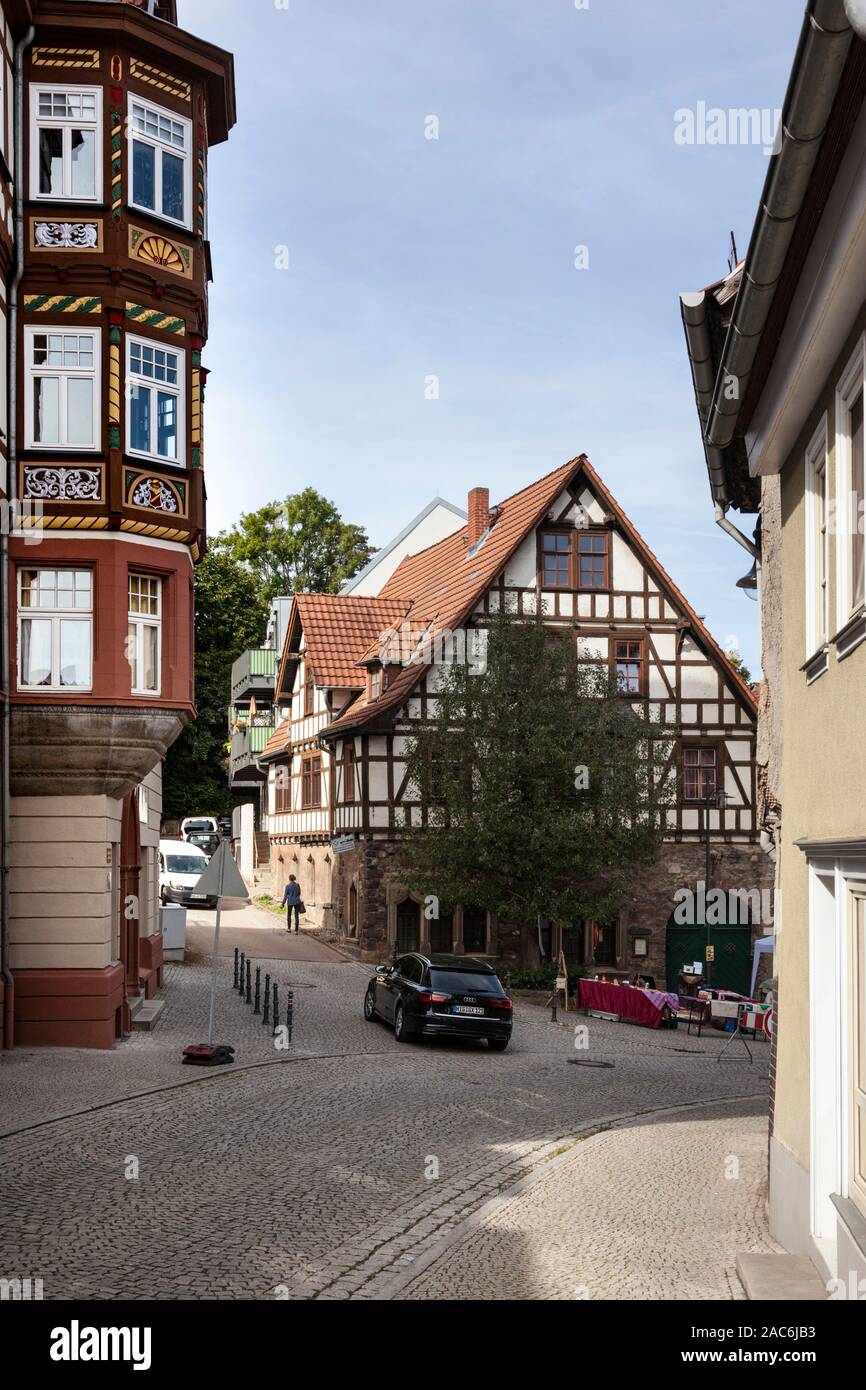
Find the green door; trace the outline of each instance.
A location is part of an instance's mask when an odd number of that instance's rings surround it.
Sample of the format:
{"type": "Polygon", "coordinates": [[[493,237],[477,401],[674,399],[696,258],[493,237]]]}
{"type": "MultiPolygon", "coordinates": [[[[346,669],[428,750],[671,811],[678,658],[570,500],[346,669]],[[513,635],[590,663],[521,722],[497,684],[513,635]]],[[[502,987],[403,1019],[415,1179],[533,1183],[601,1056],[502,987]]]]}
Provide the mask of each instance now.
{"type": "MultiPolygon", "coordinates": [[[[711,986],[748,995],[750,982],[752,928],[749,923],[709,927],[709,940],[715,951],[715,959],[710,968],[711,986]]],[[[678,978],[684,964],[696,961],[704,961],[707,942],[707,927],[703,925],[679,925],[671,916],[666,933],[666,966],[668,991],[677,992],[678,978]]]]}

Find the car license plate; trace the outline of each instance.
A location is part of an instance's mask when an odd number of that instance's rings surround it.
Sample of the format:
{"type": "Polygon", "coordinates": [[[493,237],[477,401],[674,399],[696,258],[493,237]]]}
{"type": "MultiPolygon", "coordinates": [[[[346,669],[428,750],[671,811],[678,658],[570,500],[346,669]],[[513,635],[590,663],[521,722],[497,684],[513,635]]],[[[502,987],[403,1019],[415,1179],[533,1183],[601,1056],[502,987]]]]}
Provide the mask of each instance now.
{"type": "Polygon", "coordinates": [[[484,1015],[484,1007],[457,1005],[453,1007],[453,1013],[473,1015],[484,1015]]]}
{"type": "Polygon", "coordinates": [[[191,900],[196,901],[203,901],[207,898],[205,894],[191,894],[191,900]]]}

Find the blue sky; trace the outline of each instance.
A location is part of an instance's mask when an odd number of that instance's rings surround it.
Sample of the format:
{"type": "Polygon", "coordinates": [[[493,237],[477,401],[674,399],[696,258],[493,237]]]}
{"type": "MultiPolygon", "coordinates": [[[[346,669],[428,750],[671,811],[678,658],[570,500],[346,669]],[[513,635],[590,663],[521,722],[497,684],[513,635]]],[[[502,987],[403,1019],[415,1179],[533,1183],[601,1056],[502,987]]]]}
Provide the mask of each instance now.
{"type": "Polygon", "coordinates": [[[678,305],[679,292],[703,286],[725,271],[731,228],[745,253],[768,160],[760,145],[678,145],[674,112],[687,107],[780,107],[803,14],[796,1],[592,0],[581,10],[570,0],[290,0],[179,0],[180,23],[236,54],[239,120],[228,144],[213,150],[210,166],[210,233],[214,253],[206,451],[210,530],[226,527],[241,513],[312,484],[381,545],[437,493],[463,505],[469,487],[487,485],[496,501],[583,450],[720,642],[735,638],[752,669],[758,666],[757,606],[734,587],[749,557],[714,526],[678,305]],[[577,245],[588,247],[589,268],[574,269],[577,245]],[[424,384],[435,375],[440,398],[428,399],[424,384]],[[424,138],[431,115],[438,120],[438,140],[424,138]],[[281,247],[287,248],[289,269],[276,268],[281,247]]]}

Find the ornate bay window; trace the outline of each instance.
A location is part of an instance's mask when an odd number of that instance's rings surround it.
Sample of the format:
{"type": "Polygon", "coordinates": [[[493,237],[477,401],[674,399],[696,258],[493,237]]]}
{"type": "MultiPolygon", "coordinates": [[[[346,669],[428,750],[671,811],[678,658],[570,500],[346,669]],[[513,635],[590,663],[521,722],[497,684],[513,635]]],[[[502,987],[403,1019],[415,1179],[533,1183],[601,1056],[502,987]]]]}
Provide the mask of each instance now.
{"type": "Polygon", "coordinates": [[[102,88],[68,87],[34,84],[31,88],[31,155],[30,192],[33,199],[71,202],[82,201],[99,202],[102,196],[102,165],[101,150],[102,88]]]}
{"type": "Polygon", "coordinates": [[[131,155],[131,202],[133,206],[192,230],[192,123],[188,120],[132,94],[129,100],[129,135],[131,155]]]}
{"type": "Polygon", "coordinates": [[[85,332],[29,326],[25,326],[25,433],[27,448],[96,449],[98,441],[100,402],[100,330],[92,329],[85,332]]]}
{"type": "Polygon", "coordinates": [[[27,569],[21,568],[18,578],[18,689],[23,690],[61,691],[90,689],[92,684],[93,610],[92,572],[88,570],[27,569]]]}
{"type": "Polygon", "coordinates": [[[127,339],[127,449],[131,453],[174,464],[185,463],[184,418],[185,353],[181,350],[164,347],[155,342],[129,335],[127,339]]]}
{"type": "Polygon", "coordinates": [[[155,696],[160,694],[161,644],[161,581],[155,577],[130,573],[128,580],[128,627],[127,654],[132,676],[132,693],[155,696]]]}

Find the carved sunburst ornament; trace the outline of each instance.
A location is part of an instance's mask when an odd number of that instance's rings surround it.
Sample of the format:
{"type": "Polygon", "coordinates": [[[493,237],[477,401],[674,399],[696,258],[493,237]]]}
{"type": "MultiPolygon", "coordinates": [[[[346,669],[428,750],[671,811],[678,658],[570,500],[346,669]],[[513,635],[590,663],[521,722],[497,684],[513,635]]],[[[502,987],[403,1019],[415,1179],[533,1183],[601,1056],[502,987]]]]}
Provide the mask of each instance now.
{"type": "Polygon", "coordinates": [[[183,260],[178,250],[173,243],[159,236],[154,235],[144,238],[136,249],[139,258],[173,271],[183,273],[186,268],[183,260]]]}

